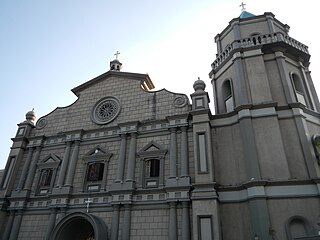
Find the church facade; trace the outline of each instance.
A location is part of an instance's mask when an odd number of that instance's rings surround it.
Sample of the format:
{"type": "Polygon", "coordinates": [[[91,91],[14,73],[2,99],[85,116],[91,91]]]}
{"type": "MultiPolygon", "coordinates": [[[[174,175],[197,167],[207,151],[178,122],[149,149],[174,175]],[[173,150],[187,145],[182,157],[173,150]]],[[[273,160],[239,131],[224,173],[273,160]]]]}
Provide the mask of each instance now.
{"type": "Polygon", "coordinates": [[[150,91],[155,87],[148,75],[121,71],[121,64],[117,58],[111,62],[109,71],[71,90],[79,99],[69,106],[57,109],[37,120],[33,111],[28,112],[25,120],[19,124],[0,183],[0,239],[48,239],[52,240],[77,239],[124,239],[184,239],[214,240],[253,239],[273,240],[292,239],[320,239],[320,111],[320,104],[308,69],[310,57],[307,46],[288,36],[289,26],[280,22],[271,12],[256,16],[244,11],[239,18],[232,19],[224,30],[216,36],[217,52],[216,60],[211,64],[210,78],[214,96],[215,114],[211,113],[207,89],[212,90],[200,79],[195,81],[190,99],[184,94],[170,92],[166,90],[150,91]]]}

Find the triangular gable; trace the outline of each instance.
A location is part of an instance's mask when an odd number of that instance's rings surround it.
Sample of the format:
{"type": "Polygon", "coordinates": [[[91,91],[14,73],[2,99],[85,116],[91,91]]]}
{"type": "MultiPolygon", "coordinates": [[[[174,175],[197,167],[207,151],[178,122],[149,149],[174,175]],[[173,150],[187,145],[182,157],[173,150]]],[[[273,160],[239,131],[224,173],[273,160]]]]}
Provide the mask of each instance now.
{"type": "Polygon", "coordinates": [[[81,92],[94,84],[107,79],[111,77],[115,77],[131,79],[133,80],[140,81],[142,88],[146,90],[151,90],[154,88],[154,84],[150,78],[147,74],[142,74],[125,72],[115,71],[109,71],[99,76],[80,85],[76,87],[71,90],[76,96],[79,96],[81,92]]]}
{"type": "Polygon", "coordinates": [[[139,156],[142,157],[158,155],[165,155],[167,153],[167,149],[166,149],[161,145],[153,141],[151,141],[141,149],[138,153],[139,156]]]}
{"type": "Polygon", "coordinates": [[[37,164],[39,169],[48,168],[57,168],[59,165],[61,161],[61,160],[58,156],[53,154],[50,154],[42,160],[37,164]]]}
{"type": "Polygon", "coordinates": [[[85,154],[84,158],[83,158],[85,162],[92,161],[99,161],[103,160],[108,162],[112,155],[108,150],[107,150],[98,145],[97,146],[93,148],[85,154]]]}

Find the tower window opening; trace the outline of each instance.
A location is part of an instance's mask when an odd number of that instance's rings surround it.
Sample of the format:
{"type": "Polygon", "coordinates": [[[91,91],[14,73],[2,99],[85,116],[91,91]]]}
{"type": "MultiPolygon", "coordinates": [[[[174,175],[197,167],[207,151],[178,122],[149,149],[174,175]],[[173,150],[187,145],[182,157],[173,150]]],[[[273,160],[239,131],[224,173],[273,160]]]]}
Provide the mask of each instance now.
{"type": "Polygon", "coordinates": [[[303,85],[301,80],[297,74],[292,74],[292,81],[296,96],[297,100],[297,101],[306,106],[307,106],[306,101],[305,93],[303,85]]]}
{"type": "Polygon", "coordinates": [[[225,108],[225,110],[227,113],[233,111],[234,107],[234,103],[232,91],[231,82],[230,80],[226,80],[224,83],[222,88],[223,92],[223,97],[225,108]]]}

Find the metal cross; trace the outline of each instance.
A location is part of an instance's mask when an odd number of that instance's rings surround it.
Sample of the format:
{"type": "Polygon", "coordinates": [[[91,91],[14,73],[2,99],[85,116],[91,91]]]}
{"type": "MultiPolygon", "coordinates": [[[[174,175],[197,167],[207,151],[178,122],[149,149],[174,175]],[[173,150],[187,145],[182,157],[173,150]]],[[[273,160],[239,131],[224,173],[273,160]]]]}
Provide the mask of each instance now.
{"type": "Polygon", "coordinates": [[[245,7],[246,4],[242,2],[239,6],[242,7],[241,11],[245,11],[246,10],[245,7]]]}
{"type": "Polygon", "coordinates": [[[118,51],[114,54],[116,57],[116,59],[118,59],[118,55],[121,53],[118,51]]]}
{"type": "Polygon", "coordinates": [[[89,213],[89,207],[90,203],[94,202],[93,201],[92,198],[89,198],[85,201],[87,209],[87,213],[89,213]]]}

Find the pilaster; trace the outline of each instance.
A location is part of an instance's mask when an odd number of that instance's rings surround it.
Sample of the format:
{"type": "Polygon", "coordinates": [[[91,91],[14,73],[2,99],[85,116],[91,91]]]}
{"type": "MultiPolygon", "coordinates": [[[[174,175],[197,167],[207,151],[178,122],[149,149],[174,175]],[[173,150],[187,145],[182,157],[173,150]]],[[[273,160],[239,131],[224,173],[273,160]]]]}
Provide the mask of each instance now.
{"type": "Polygon", "coordinates": [[[51,235],[52,231],[53,230],[55,225],[57,212],[57,208],[52,208],[51,211],[49,219],[48,228],[47,226],[46,240],[49,240],[51,235]]]}
{"type": "Polygon", "coordinates": [[[125,240],[130,240],[130,234],[131,218],[131,205],[129,204],[125,204],[124,207],[124,215],[122,233],[122,239],[125,240]]]}
{"type": "Polygon", "coordinates": [[[170,128],[170,141],[169,158],[169,178],[176,178],[177,176],[177,168],[176,170],[177,162],[177,135],[176,137],[177,129],[175,128],[170,128]]]}
{"type": "Polygon", "coordinates": [[[111,227],[111,240],[118,240],[119,224],[120,208],[120,206],[118,205],[113,205],[113,211],[111,227]]]}
{"type": "Polygon", "coordinates": [[[127,174],[126,181],[131,182],[133,182],[135,178],[135,174],[136,156],[136,151],[137,137],[137,133],[133,132],[135,133],[131,133],[131,137],[130,144],[128,160],[128,169],[127,174]]]}
{"type": "Polygon", "coordinates": [[[124,173],[124,169],[126,156],[126,145],[127,135],[125,134],[121,134],[121,138],[120,149],[118,163],[117,174],[115,182],[123,182],[124,173]]]}
{"type": "Polygon", "coordinates": [[[37,146],[36,148],[36,152],[32,160],[31,164],[27,177],[25,184],[24,190],[31,190],[32,185],[34,177],[36,171],[37,163],[39,159],[42,147],[43,146],[37,146]]]}
{"type": "Polygon", "coordinates": [[[72,143],[69,141],[67,141],[63,159],[62,162],[61,168],[58,179],[57,187],[61,187],[60,188],[64,185],[64,181],[66,174],[69,161],[71,146],[72,143]]]}
{"type": "Polygon", "coordinates": [[[28,170],[29,167],[32,159],[33,153],[35,148],[33,147],[29,147],[28,149],[28,153],[27,158],[24,164],[21,175],[19,181],[17,189],[17,191],[21,191],[19,190],[23,189],[25,182],[28,170]]]}
{"type": "Polygon", "coordinates": [[[181,177],[185,177],[189,176],[189,169],[188,162],[189,164],[188,147],[187,128],[186,126],[182,126],[184,127],[181,127],[181,177]]]}
{"type": "Polygon", "coordinates": [[[20,228],[23,215],[23,212],[19,210],[15,215],[14,220],[12,226],[11,232],[9,240],[16,240],[18,239],[19,231],[20,228]]]}
{"type": "Polygon", "coordinates": [[[185,240],[189,240],[191,239],[190,232],[190,221],[189,206],[189,202],[187,201],[183,201],[182,204],[182,209],[181,226],[181,231],[182,239],[185,240]]]}
{"type": "Polygon", "coordinates": [[[74,144],[74,148],[73,149],[70,163],[68,169],[68,171],[66,179],[65,186],[70,187],[72,187],[73,183],[74,175],[76,168],[76,166],[78,158],[80,144],[80,140],[76,140],[74,144]]]}
{"type": "Polygon", "coordinates": [[[168,236],[168,240],[176,240],[177,238],[177,212],[176,207],[177,203],[175,202],[170,202],[169,205],[169,223],[168,236]]]}

